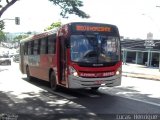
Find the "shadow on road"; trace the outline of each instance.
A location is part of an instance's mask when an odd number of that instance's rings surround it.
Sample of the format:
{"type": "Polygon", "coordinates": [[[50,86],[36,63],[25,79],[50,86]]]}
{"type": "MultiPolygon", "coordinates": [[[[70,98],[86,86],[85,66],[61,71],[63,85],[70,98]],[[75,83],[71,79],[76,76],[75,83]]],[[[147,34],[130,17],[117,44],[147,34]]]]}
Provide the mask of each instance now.
{"type": "Polygon", "coordinates": [[[119,86],[121,87],[109,88],[103,88],[102,87],[101,92],[105,93],[105,90],[107,94],[108,93],[119,96],[124,97],[125,97],[138,100],[143,101],[150,102],[154,104],[155,102],[155,104],[159,104],[160,106],[160,97],[153,96],[152,94],[146,93],[148,94],[141,92],[143,91],[140,91],[136,90],[134,86],[127,86],[123,87],[119,86]]]}
{"type": "Polygon", "coordinates": [[[59,87],[57,92],[55,92],[50,89],[50,85],[49,82],[48,82],[41,80],[40,80],[36,78],[31,79],[33,80],[28,81],[27,78],[23,78],[23,80],[27,81],[27,82],[43,89],[48,91],[49,92],[53,94],[58,93],[66,93],[64,94],[69,95],[71,96],[80,98],[83,97],[81,98],[85,97],[89,97],[89,94],[99,95],[100,98],[102,96],[105,95],[105,94],[95,91],[90,90],[92,89],[68,89],[63,87],[59,87]]]}
{"type": "MultiPolygon", "coordinates": [[[[49,85],[47,82],[38,80],[36,79],[31,81],[27,81],[27,78],[21,79],[36,87],[41,88],[37,91],[27,92],[24,92],[16,94],[15,91],[0,91],[0,113],[12,113],[16,115],[18,115],[18,119],[29,120],[50,120],[57,119],[55,120],[64,119],[68,118],[66,119],[87,120],[96,120],[94,119],[102,120],[107,119],[114,120],[116,119],[115,115],[117,114],[138,113],[156,113],[160,112],[160,111],[159,107],[154,107],[150,105],[132,100],[128,100],[125,98],[119,97],[114,95],[101,92],[101,88],[98,92],[94,92],[88,89],[84,90],[73,90],[62,88],[57,92],[53,92],[49,87],[49,85]]],[[[124,90],[125,89],[126,91],[136,93],[132,95],[134,95],[138,94],[140,97],[141,95],[138,91],[132,90],[132,87],[125,88],[121,88],[124,90]]],[[[148,94],[144,95],[142,96],[148,98],[148,94]]],[[[103,89],[107,90],[109,88],[103,88],[103,89]]],[[[17,86],[18,88],[18,83],[17,86]]]]}
{"type": "MultiPolygon", "coordinates": [[[[60,95],[61,97],[65,97],[66,99],[74,101],[74,102],[84,106],[88,109],[92,111],[93,113],[104,114],[107,112],[111,114],[113,114],[118,113],[116,114],[123,113],[131,113],[123,109],[119,109],[115,110],[115,107],[122,108],[124,107],[124,105],[120,105],[119,107],[119,103],[125,99],[124,96],[127,96],[131,98],[135,98],[137,99],[151,101],[160,104],[160,98],[155,98],[151,97],[151,94],[146,94],[142,93],[134,88],[134,86],[129,86],[125,87],[118,87],[118,89],[115,87],[112,88],[111,87],[112,91],[109,90],[111,89],[107,87],[100,88],[99,91],[92,91],[89,89],[81,89],[75,90],[71,89],[61,88],[59,89],[58,93],[63,93],[63,94],[75,97],[74,99],[60,95]],[[106,108],[106,111],[104,111],[104,108],[106,108]],[[106,91],[108,92],[105,92],[106,91]],[[118,97],[119,96],[121,97],[118,97]]],[[[55,95],[55,91],[54,93],[49,87],[49,83],[47,82],[35,79],[31,82],[31,83],[46,90],[52,94],[53,95],[55,95]]],[[[141,102],[137,103],[137,101],[136,100],[135,104],[131,104],[131,106],[136,107],[134,106],[140,107],[144,107],[146,104],[141,102]],[[139,106],[137,106],[138,103],[139,106]],[[144,106],[142,105],[145,104],[144,106]]],[[[134,112],[142,113],[145,113],[145,111],[141,111],[141,109],[140,108],[134,112]]],[[[146,111],[150,111],[152,109],[150,108],[146,108],[146,111]]],[[[154,110],[151,112],[156,112],[156,110],[154,110]]],[[[160,111],[159,109],[158,112],[160,111]]]]}

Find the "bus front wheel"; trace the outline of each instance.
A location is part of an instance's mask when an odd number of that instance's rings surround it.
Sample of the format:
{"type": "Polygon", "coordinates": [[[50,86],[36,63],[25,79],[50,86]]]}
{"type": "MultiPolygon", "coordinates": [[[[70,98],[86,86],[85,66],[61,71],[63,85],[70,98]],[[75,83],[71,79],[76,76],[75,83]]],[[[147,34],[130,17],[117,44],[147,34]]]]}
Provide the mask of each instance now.
{"type": "Polygon", "coordinates": [[[55,72],[51,72],[50,77],[50,86],[52,90],[56,91],[58,88],[57,82],[56,81],[56,77],[54,73],[55,72]]]}

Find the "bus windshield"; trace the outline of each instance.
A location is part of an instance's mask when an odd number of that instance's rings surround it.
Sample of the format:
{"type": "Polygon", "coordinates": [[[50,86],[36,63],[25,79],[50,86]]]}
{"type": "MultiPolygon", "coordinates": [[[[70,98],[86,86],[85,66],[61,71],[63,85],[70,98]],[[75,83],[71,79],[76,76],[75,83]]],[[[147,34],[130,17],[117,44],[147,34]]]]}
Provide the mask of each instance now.
{"type": "Polygon", "coordinates": [[[120,42],[118,37],[111,36],[97,35],[71,35],[70,39],[71,55],[71,61],[81,63],[85,63],[100,64],[112,62],[116,62],[120,60],[120,48],[119,46],[120,42]]]}

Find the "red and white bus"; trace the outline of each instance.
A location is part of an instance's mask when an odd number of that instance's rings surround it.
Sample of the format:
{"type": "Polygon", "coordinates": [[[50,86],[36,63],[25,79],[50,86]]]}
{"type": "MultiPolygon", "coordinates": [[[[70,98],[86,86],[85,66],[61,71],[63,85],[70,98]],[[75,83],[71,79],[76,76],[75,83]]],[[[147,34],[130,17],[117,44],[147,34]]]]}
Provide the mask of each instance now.
{"type": "Polygon", "coordinates": [[[20,42],[20,69],[22,73],[27,74],[27,78],[30,79],[33,77],[48,81],[49,81],[52,89],[55,90],[58,86],[62,86],[68,88],[76,89],[83,88],[90,88],[95,90],[102,86],[106,86],[110,87],[117,86],[121,84],[122,63],[121,58],[120,35],[117,27],[113,25],[107,24],[98,23],[80,22],[75,22],[60,26],[60,28],[39,34],[33,36],[25,39],[20,42]]]}

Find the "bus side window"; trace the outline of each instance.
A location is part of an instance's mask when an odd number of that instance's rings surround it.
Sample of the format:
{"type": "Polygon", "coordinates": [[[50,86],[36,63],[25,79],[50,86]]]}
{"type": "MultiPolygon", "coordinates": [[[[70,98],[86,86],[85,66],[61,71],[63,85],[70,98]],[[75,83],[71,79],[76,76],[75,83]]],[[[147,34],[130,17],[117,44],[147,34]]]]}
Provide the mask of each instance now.
{"type": "Polygon", "coordinates": [[[40,50],[41,40],[40,38],[38,41],[38,48],[37,53],[40,54],[40,50]]]}
{"type": "Polygon", "coordinates": [[[54,54],[55,52],[55,46],[56,38],[52,35],[53,36],[49,36],[48,39],[48,54],[54,54]]]}
{"type": "Polygon", "coordinates": [[[34,47],[34,41],[31,41],[31,55],[33,55],[34,47]]]}
{"type": "Polygon", "coordinates": [[[30,41],[29,43],[28,41],[28,55],[33,55],[34,43],[34,41],[30,41]]]}
{"type": "Polygon", "coordinates": [[[38,55],[38,40],[35,40],[34,43],[34,49],[33,53],[34,55],[38,55]]]}
{"type": "Polygon", "coordinates": [[[46,48],[45,53],[48,54],[48,37],[45,37],[46,43],[46,48]]]}
{"type": "Polygon", "coordinates": [[[47,52],[47,38],[42,38],[40,44],[40,54],[46,54],[47,52]]]}
{"type": "Polygon", "coordinates": [[[28,55],[28,43],[27,41],[24,45],[24,55],[28,55]]]}
{"type": "Polygon", "coordinates": [[[28,55],[31,55],[31,42],[28,42],[28,55]]]}
{"type": "Polygon", "coordinates": [[[20,54],[23,55],[24,55],[25,49],[25,44],[24,43],[20,43],[20,54]]]}

